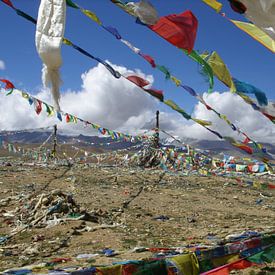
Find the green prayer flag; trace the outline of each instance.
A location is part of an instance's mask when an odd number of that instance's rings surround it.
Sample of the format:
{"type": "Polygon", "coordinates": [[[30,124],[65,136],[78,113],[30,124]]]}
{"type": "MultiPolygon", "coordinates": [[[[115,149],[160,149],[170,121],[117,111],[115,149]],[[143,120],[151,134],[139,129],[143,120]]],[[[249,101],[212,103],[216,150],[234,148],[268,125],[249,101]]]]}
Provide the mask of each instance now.
{"type": "Polygon", "coordinates": [[[164,103],[169,106],[173,109],[178,112],[185,118],[188,120],[191,119],[191,116],[188,114],[175,103],[171,100],[165,100],[164,103]]]}
{"type": "Polygon", "coordinates": [[[274,245],[270,247],[261,252],[254,255],[250,257],[248,257],[248,260],[251,262],[259,264],[266,263],[270,263],[274,261],[275,259],[275,245],[274,245]]]}
{"type": "Polygon", "coordinates": [[[67,5],[73,8],[79,9],[79,6],[73,2],[71,1],[73,0],[66,0],[67,5]]]}
{"type": "Polygon", "coordinates": [[[213,91],[214,81],[213,71],[210,65],[194,50],[189,54],[187,50],[183,50],[185,53],[187,55],[192,59],[194,60],[202,66],[204,72],[208,75],[209,83],[209,87],[208,92],[211,93],[213,91]]]}
{"type": "Polygon", "coordinates": [[[169,71],[166,67],[161,65],[157,65],[156,67],[165,74],[165,78],[168,79],[172,78],[171,77],[171,75],[169,71]]]}

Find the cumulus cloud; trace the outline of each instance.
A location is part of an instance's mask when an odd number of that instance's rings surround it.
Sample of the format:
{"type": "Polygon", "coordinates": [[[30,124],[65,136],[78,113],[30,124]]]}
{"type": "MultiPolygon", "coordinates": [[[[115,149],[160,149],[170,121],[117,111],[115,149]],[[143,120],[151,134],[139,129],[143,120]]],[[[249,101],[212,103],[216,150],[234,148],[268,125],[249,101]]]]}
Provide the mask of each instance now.
{"type": "Polygon", "coordinates": [[[0,60],[0,70],[5,70],[5,65],[4,61],[0,60]]]}
{"type": "MultiPolygon", "coordinates": [[[[254,111],[252,107],[246,103],[238,96],[229,92],[220,93],[216,92],[210,94],[205,93],[203,96],[204,100],[217,111],[227,116],[229,120],[256,141],[273,143],[274,145],[275,128],[274,124],[265,117],[259,112],[254,111]]],[[[218,131],[224,136],[230,136],[242,140],[244,139],[242,135],[238,135],[237,132],[233,132],[228,124],[219,118],[214,112],[210,112],[202,103],[198,103],[195,107],[193,116],[211,121],[213,124],[212,129],[218,131]]],[[[174,129],[179,135],[182,130],[182,134],[188,132],[193,137],[197,139],[208,139],[206,140],[218,139],[208,131],[197,124],[193,124],[190,126],[183,125],[181,129],[174,129]]]]}
{"type": "MultiPolygon", "coordinates": [[[[64,111],[75,115],[81,118],[101,125],[107,128],[133,132],[138,128],[140,129],[157,108],[158,102],[133,84],[122,78],[118,80],[114,78],[101,64],[82,74],[81,78],[83,83],[80,91],[68,91],[61,95],[61,107],[64,111]]],[[[34,111],[30,111],[30,107],[27,101],[19,96],[2,96],[0,99],[1,109],[0,124],[2,129],[17,129],[42,127],[46,125],[52,125],[58,121],[54,118],[49,119],[43,112],[38,117],[34,111]]],[[[83,129],[83,124],[79,123],[76,125],[73,124],[59,123],[59,128],[67,133],[76,134],[76,133],[89,134],[89,131],[83,129]]],[[[137,74],[153,83],[153,77],[149,75],[145,75],[139,71],[132,72],[124,67],[112,65],[115,69],[120,71],[124,75],[137,74]]],[[[43,90],[34,96],[46,102],[51,102],[50,94],[47,90],[43,90]]]]}
{"type": "MultiPolygon", "coordinates": [[[[161,107],[156,99],[145,93],[133,84],[123,79],[115,79],[101,64],[82,74],[82,88],[78,91],[67,91],[61,95],[61,106],[62,110],[75,115],[81,118],[101,125],[107,128],[133,134],[140,133],[155,126],[155,111],[161,107]]],[[[203,96],[206,102],[218,111],[227,116],[235,124],[254,139],[263,142],[275,143],[275,126],[267,119],[258,112],[255,111],[239,97],[229,92],[220,93],[215,92],[211,94],[204,94],[203,96]]],[[[96,133],[90,128],[85,130],[82,123],[75,124],[63,122],[61,123],[55,118],[48,118],[46,113],[42,112],[39,116],[32,110],[27,101],[19,96],[4,96],[3,93],[0,97],[1,114],[0,117],[0,129],[5,130],[35,128],[49,126],[55,123],[60,125],[57,127],[68,134],[78,134],[91,135],[96,133]]],[[[199,125],[195,124],[191,121],[186,121],[182,116],[175,112],[167,112],[161,111],[160,118],[160,122],[161,128],[177,136],[185,138],[206,139],[217,139],[215,136],[199,125]]],[[[195,106],[193,116],[197,118],[208,120],[213,122],[212,129],[218,131],[224,136],[230,136],[239,139],[243,139],[243,137],[239,136],[222,120],[217,117],[214,113],[207,110],[203,104],[199,103],[195,106]]],[[[124,67],[111,65],[125,75],[136,74],[147,79],[151,84],[155,80],[149,75],[145,75],[139,71],[131,71],[124,67]]],[[[51,102],[50,93],[44,89],[35,96],[47,102],[51,102]]]]}

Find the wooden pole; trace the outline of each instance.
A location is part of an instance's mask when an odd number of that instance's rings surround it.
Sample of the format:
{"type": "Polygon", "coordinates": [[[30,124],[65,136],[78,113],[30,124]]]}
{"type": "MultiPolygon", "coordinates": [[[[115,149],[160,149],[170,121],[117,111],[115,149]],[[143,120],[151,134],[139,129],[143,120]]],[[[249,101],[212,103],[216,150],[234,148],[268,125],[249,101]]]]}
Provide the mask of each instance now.
{"type": "Polygon", "coordinates": [[[54,135],[53,144],[52,157],[56,157],[56,153],[57,141],[57,125],[54,125],[54,135]]]}
{"type": "Polygon", "coordinates": [[[156,135],[155,133],[156,137],[155,139],[156,147],[159,147],[159,110],[157,110],[156,113],[156,135]]]}

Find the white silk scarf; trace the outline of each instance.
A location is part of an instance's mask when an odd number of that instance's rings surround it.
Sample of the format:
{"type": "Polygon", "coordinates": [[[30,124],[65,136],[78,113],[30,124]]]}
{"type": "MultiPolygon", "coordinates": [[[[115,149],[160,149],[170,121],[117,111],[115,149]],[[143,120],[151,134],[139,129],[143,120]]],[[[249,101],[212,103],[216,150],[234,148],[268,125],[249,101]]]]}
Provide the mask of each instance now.
{"type": "Polygon", "coordinates": [[[59,70],[62,64],[61,47],[65,29],[66,13],[66,0],[41,0],[38,15],[35,40],[37,51],[39,55],[43,62],[42,75],[42,80],[44,87],[48,86],[51,88],[51,92],[54,102],[54,106],[56,110],[60,110],[59,102],[60,98],[60,93],[59,88],[61,83],[60,72],[59,70]]]}

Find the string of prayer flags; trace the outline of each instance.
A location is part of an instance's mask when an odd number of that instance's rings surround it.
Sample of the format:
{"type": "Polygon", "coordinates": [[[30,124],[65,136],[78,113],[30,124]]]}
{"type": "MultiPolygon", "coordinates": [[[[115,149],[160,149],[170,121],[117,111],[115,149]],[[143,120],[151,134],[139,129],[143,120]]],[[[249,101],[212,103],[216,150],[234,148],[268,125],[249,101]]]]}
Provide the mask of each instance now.
{"type": "MultiPolygon", "coordinates": [[[[177,85],[175,86],[180,86],[193,96],[197,98],[200,102],[206,106],[208,110],[211,110],[217,114],[219,118],[223,119],[234,131],[237,129],[234,124],[230,122],[226,116],[219,113],[212,107],[206,104],[206,102],[199,96],[197,94],[192,88],[185,85],[181,85],[181,81],[172,75],[166,67],[161,65],[156,65],[154,60],[151,56],[142,54],[140,50],[129,42],[123,39],[117,30],[113,27],[104,27],[104,25],[100,25],[105,29],[106,29],[118,39],[119,39],[134,52],[139,54],[144,58],[154,67],[155,67],[165,74],[165,79],[170,79],[177,85]]],[[[207,63],[213,62],[212,66],[216,63],[219,56],[214,52],[206,62],[197,52],[193,51],[190,55],[195,61],[201,64],[205,71],[209,76],[211,88],[214,84],[213,77],[213,72],[211,66],[207,63]],[[214,59],[215,62],[211,60],[214,59]]],[[[228,71],[227,75],[227,79],[223,79],[221,80],[235,88],[231,76],[228,71]]],[[[220,76],[226,72],[226,67],[224,64],[224,69],[220,74],[220,68],[214,71],[220,76]]],[[[158,93],[150,93],[162,101],[162,96],[158,93]]],[[[136,84],[139,86],[139,84],[135,83],[136,84]]],[[[219,63],[223,64],[222,62],[219,63]]]]}
{"type": "Polygon", "coordinates": [[[149,89],[145,89],[144,87],[150,84],[148,81],[138,76],[132,75],[129,76],[125,78],[138,86],[146,92],[150,94],[166,104],[166,105],[170,107],[174,110],[178,112],[185,118],[188,120],[191,119],[195,122],[203,126],[207,126],[212,125],[212,123],[208,121],[193,118],[188,114],[181,108],[175,103],[171,100],[164,100],[163,92],[162,91],[151,88],[149,89]]]}
{"type": "Polygon", "coordinates": [[[265,93],[263,92],[259,89],[250,84],[243,82],[240,81],[234,78],[232,79],[231,75],[225,64],[217,52],[213,51],[211,55],[206,56],[205,58],[207,62],[211,67],[216,77],[233,91],[237,91],[243,93],[249,94],[253,94],[256,96],[257,100],[260,105],[267,105],[267,99],[265,93]]]}
{"type": "MultiPolygon", "coordinates": [[[[140,141],[144,139],[148,139],[148,136],[144,135],[140,136],[134,136],[127,134],[125,134],[120,132],[112,131],[97,124],[86,121],[78,117],[68,113],[61,111],[57,111],[54,107],[43,101],[32,96],[26,92],[21,91],[17,89],[16,88],[9,80],[1,79],[0,80],[0,81],[9,85],[7,85],[2,89],[9,91],[10,88],[8,87],[13,87],[13,90],[19,92],[24,99],[28,100],[29,104],[34,106],[34,109],[37,114],[37,115],[41,114],[42,110],[44,110],[43,106],[47,109],[44,111],[46,111],[49,117],[55,114],[60,121],[63,121],[62,116],[65,117],[65,121],[68,123],[73,123],[82,122],[85,126],[89,125],[93,128],[97,130],[101,129],[100,133],[103,134],[102,129],[105,129],[104,132],[105,135],[109,135],[113,137],[118,139],[123,138],[128,140],[132,142],[140,141]]],[[[7,93],[10,94],[9,92],[7,93]]]]}
{"type": "Polygon", "coordinates": [[[203,120],[194,118],[190,115],[187,113],[174,102],[171,100],[165,100],[164,103],[168,106],[180,113],[185,119],[190,120],[190,119],[204,127],[204,126],[208,126],[212,125],[212,123],[208,121],[203,120]]]}
{"type": "MultiPolygon", "coordinates": [[[[270,0],[229,0],[231,8],[236,12],[245,15],[251,22],[244,22],[230,19],[226,17],[225,13],[221,12],[221,10],[217,13],[219,14],[240,29],[274,53],[275,53],[275,18],[274,20],[275,3],[270,0]]],[[[217,9],[210,3],[214,2],[210,0],[201,0],[205,3],[212,8],[217,11],[217,9]]]]}
{"type": "MultiPolygon", "coordinates": [[[[78,51],[82,54],[90,58],[95,60],[103,65],[104,65],[104,67],[110,71],[114,77],[119,78],[122,76],[115,70],[106,62],[97,57],[94,56],[89,53],[80,47],[70,41],[69,39],[63,38],[63,42],[64,44],[72,47],[78,51]]],[[[14,9],[18,15],[28,20],[34,24],[36,24],[36,20],[27,14],[18,9],[14,8],[14,9]]],[[[4,0],[0,0],[1,1],[5,3],[4,0]]]]}
{"type": "MultiPolygon", "coordinates": [[[[139,87],[144,90],[144,91],[157,98],[161,101],[165,100],[164,99],[162,91],[151,88],[145,89],[144,87],[148,85],[149,83],[148,81],[141,78],[142,77],[134,76],[128,76],[128,79],[126,76],[125,78],[139,87]]],[[[205,127],[205,125],[211,125],[211,123],[200,119],[194,119],[189,115],[182,109],[174,103],[173,102],[168,100],[165,104],[169,106],[180,113],[187,119],[191,119],[195,122],[205,127]]],[[[44,103],[46,107],[47,106],[48,106],[47,111],[50,107],[53,109],[55,109],[51,106],[49,107],[48,104],[41,101],[37,99],[33,98],[32,103],[34,100],[35,104],[35,110],[38,115],[41,113],[42,109],[42,103],[44,103]]],[[[83,122],[85,121],[67,113],[65,115],[67,123],[72,122],[77,123],[77,119],[83,122]]],[[[62,117],[60,120],[60,113],[58,110],[57,115],[59,116],[59,120],[63,121],[62,120],[62,117]]],[[[27,93],[24,92],[24,98],[27,99],[27,93]]],[[[101,127],[97,127],[98,130],[101,127]]]]}
{"type": "MultiPolygon", "coordinates": [[[[186,11],[181,14],[174,14],[163,17],[160,18],[158,22],[154,25],[143,24],[159,35],[170,43],[179,48],[182,49],[185,54],[200,65],[202,66],[203,70],[209,79],[209,92],[213,92],[213,74],[211,68],[204,60],[203,58],[200,58],[199,54],[195,51],[193,49],[196,37],[198,23],[196,18],[191,11],[186,11]]],[[[131,15],[137,17],[128,6],[121,1],[111,0],[111,2],[115,4],[120,8],[121,8],[127,13],[131,15]]]]}
{"type": "Polygon", "coordinates": [[[35,160],[43,161],[46,162],[50,156],[50,150],[43,148],[43,150],[41,150],[41,145],[38,149],[37,147],[38,151],[37,151],[34,149],[29,149],[31,148],[26,149],[15,144],[9,143],[11,142],[3,141],[0,137],[0,149],[1,147],[12,153],[19,154],[23,154],[21,155],[26,156],[35,160]]]}
{"type": "MultiPolygon", "coordinates": [[[[197,97],[198,100],[205,105],[206,105],[205,101],[197,95],[195,91],[192,88],[185,85],[181,85],[181,81],[176,78],[177,77],[172,76],[168,69],[164,66],[156,65],[154,61],[151,57],[147,55],[143,55],[140,51],[129,42],[125,40],[122,39],[121,40],[121,36],[115,28],[111,27],[105,27],[102,25],[103,28],[106,29],[114,35],[118,39],[119,39],[132,50],[136,53],[137,53],[146,59],[152,66],[157,68],[166,75],[166,79],[170,79],[178,86],[180,86],[190,93],[193,96],[197,97]]],[[[210,77],[210,84],[212,88],[213,86],[213,72],[211,67],[199,54],[194,51],[193,50],[191,54],[192,59],[196,60],[197,62],[201,64],[204,69],[210,77]]],[[[233,124],[229,122],[228,118],[226,116],[222,115],[216,111],[211,107],[207,105],[208,110],[213,110],[220,118],[224,120],[235,130],[236,130],[236,128],[233,124]]],[[[161,95],[158,93],[150,93],[154,96],[161,100],[163,100],[161,95]]],[[[232,85],[234,85],[231,79],[231,76],[229,76],[232,83],[232,85]]]]}
{"type": "MultiPolygon", "coordinates": [[[[148,55],[143,54],[137,47],[133,46],[130,42],[123,39],[122,38],[117,29],[113,27],[106,27],[103,25],[100,26],[112,34],[134,52],[139,55],[143,57],[146,61],[150,63],[152,67],[156,68],[160,71],[165,74],[165,78],[170,80],[174,82],[176,86],[180,86],[193,96],[198,98],[197,99],[204,104],[206,104],[202,98],[200,98],[192,88],[185,85],[181,85],[181,81],[174,76],[172,76],[168,69],[165,66],[161,65],[157,65],[152,57],[148,55]]],[[[213,73],[211,68],[207,62],[202,58],[199,56],[197,52],[193,51],[190,55],[196,62],[200,63],[204,70],[209,76],[209,80],[210,84],[212,90],[214,84],[213,79],[213,73]]],[[[154,93],[153,95],[156,96],[156,94],[158,99],[162,100],[159,95],[154,93]]],[[[215,111],[213,108],[209,108],[209,110],[213,110],[215,111]]],[[[219,116],[221,118],[220,114],[216,112],[219,116]]],[[[81,9],[79,6],[78,7],[81,9]]]]}
{"type": "MultiPolygon", "coordinates": [[[[114,77],[118,78],[121,76],[119,72],[115,71],[111,66],[99,58],[95,57],[86,51],[74,44],[70,41],[64,37],[63,42],[66,44],[76,49],[81,53],[95,60],[96,60],[105,66],[114,76],[114,77]]],[[[152,89],[147,89],[147,92],[161,100],[163,100],[163,95],[161,91],[152,89]]],[[[200,122],[193,120],[197,123],[201,125],[208,130],[219,137],[219,138],[223,138],[222,137],[218,132],[214,131],[203,125],[200,122]]],[[[195,54],[195,55],[206,63],[198,54],[195,54]]],[[[191,54],[194,52],[193,50],[191,54]]]]}
{"type": "MultiPolygon", "coordinates": [[[[204,58],[211,67],[215,76],[223,83],[230,88],[231,92],[235,93],[239,96],[248,104],[255,110],[260,112],[266,117],[274,123],[275,115],[270,114],[270,110],[269,110],[263,106],[259,106],[248,96],[237,89],[236,90],[235,84],[231,75],[226,65],[217,52],[214,51],[210,54],[203,54],[204,58]]],[[[257,88],[251,85],[242,87],[242,82],[238,81],[239,85],[238,88],[247,92],[248,93],[253,93],[255,92],[258,96],[259,100],[264,104],[268,103],[271,107],[273,105],[269,102],[268,102],[264,93],[257,88]]],[[[271,109],[273,108],[268,108],[271,109]]],[[[237,84],[237,80],[236,81],[237,84]]]]}
{"type": "Polygon", "coordinates": [[[35,24],[36,24],[36,19],[35,19],[29,15],[20,10],[16,8],[15,7],[10,0],[0,0],[2,2],[12,8],[17,14],[18,15],[25,18],[26,19],[31,22],[35,24]]]}

